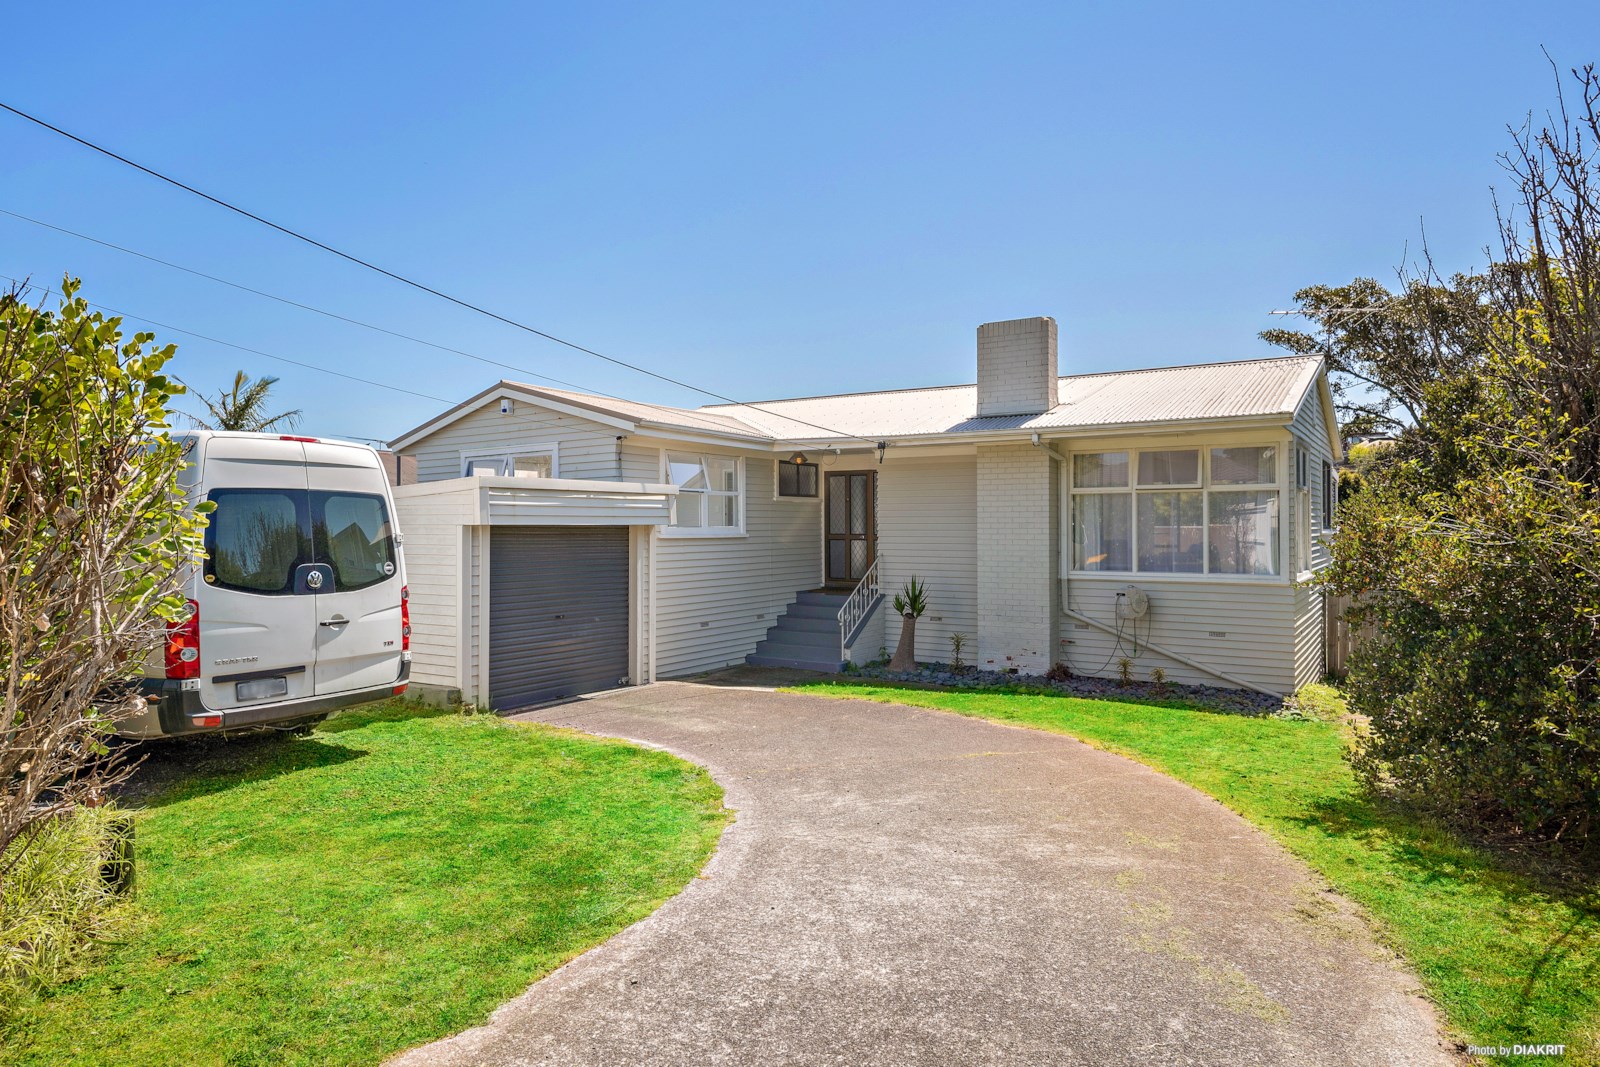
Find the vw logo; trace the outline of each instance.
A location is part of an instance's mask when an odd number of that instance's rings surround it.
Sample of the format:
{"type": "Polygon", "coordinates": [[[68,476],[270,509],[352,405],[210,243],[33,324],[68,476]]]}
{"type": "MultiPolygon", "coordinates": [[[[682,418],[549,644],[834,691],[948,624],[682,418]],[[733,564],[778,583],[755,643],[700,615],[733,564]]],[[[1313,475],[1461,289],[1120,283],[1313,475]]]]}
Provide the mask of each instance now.
{"type": "Polygon", "coordinates": [[[314,590],[320,589],[324,582],[324,574],[319,570],[310,570],[306,576],[306,584],[309,589],[314,590]]]}

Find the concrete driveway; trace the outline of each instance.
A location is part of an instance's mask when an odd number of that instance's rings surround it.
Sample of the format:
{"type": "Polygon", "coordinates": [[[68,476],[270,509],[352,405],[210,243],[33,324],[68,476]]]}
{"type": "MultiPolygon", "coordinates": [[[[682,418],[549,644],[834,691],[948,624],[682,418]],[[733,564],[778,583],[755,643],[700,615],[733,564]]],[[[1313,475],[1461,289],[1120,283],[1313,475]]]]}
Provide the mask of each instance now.
{"type": "Polygon", "coordinates": [[[497,1011],[487,1025],[398,1057],[404,1065],[626,1064],[1082,1064],[1355,1065],[1452,1063],[1416,985],[1345,904],[1265,836],[1209,798],[1139,765],[1058,736],[911,708],[701,684],[663,683],[533,712],[520,718],[663,746],[713,771],[738,816],[703,875],[658,912],[550,975],[497,1011]]]}

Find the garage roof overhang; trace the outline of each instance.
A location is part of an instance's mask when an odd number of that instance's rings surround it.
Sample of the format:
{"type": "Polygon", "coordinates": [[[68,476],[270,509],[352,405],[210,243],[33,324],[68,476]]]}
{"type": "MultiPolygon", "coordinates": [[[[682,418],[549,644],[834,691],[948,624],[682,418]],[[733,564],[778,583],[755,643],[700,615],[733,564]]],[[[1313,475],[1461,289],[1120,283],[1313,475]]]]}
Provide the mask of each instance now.
{"type": "Polygon", "coordinates": [[[428,521],[454,521],[457,525],[538,526],[663,526],[669,521],[671,501],[679,489],[671,484],[544,478],[475,476],[394,487],[393,493],[401,507],[417,519],[426,505],[428,521]]]}

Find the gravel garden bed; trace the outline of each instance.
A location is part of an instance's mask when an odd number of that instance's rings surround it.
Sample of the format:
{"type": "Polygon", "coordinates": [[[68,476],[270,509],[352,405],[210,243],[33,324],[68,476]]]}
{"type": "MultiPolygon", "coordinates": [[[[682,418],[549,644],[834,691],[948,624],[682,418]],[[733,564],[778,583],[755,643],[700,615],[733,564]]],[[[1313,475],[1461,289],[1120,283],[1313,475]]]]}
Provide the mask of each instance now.
{"type": "Polygon", "coordinates": [[[1115,679],[1079,676],[1057,679],[1041,676],[965,667],[958,670],[945,663],[920,663],[917,670],[896,672],[881,663],[846,669],[848,677],[964,689],[1021,689],[1053,692],[1080,697],[1170,701],[1239,713],[1262,715],[1282,712],[1285,702],[1279,698],[1249,690],[1170,683],[1158,684],[1138,682],[1126,685],[1115,679]]]}

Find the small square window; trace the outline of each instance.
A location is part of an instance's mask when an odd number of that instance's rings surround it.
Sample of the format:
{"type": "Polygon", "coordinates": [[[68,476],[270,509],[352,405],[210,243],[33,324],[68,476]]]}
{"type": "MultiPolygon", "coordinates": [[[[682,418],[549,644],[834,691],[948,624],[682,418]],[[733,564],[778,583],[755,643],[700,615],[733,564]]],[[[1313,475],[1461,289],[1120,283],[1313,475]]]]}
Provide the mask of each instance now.
{"type": "Polygon", "coordinates": [[[817,465],[812,463],[800,463],[782,459],[778,463],[778,497],[817,498],[819,490],[819,470],[817,465]]]}
{"type": "Polygon", "coordinates": [[[1138,481],[1140,486],[1196,486],[1200,484],[1199,449],[1188,450],[1144,451],[1139,452],[1138,481]]]}
{"type": "Polygon", "coordinates": [[[530,477],[547,478],[552,476],[552,457],[547,454],[517,456],[513,458],[513,474],[517,477],[530,477]]]}
{"type": "Polygon", "coordinates": [[[1210,450],[1210,480],[1212,485],[1267,485],[1277,482],[1277,447],[1272,445],[1244,447],[1215,447],[1210,450]]]}
{"type": "Polygon", "coordinates": [[[1074,456],[1073,480],[1075,488],[1124,488],[1128,486],[1129,468],[1129,457],[1127,452],[1082,453],[1074,456]]]}

